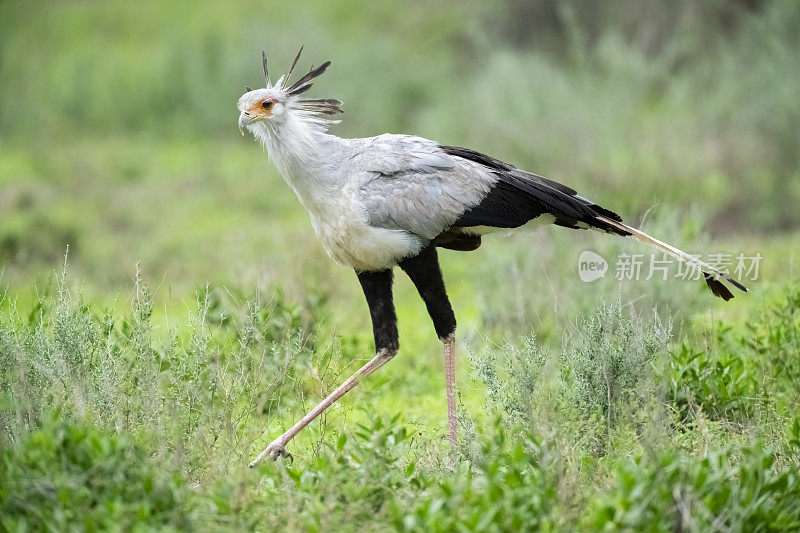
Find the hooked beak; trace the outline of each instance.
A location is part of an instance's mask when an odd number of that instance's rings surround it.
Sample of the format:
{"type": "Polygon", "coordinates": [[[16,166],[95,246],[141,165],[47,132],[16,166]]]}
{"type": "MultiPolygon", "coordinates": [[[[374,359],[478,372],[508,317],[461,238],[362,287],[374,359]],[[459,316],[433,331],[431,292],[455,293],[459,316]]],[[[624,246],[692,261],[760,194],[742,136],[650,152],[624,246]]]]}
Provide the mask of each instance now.
{"type": "Polygon", "coordinates": [[[238,127],[240,132],[244,137],[245,131],[245,127],[253,120],[251,116],[246,112],[242,112],[239,117],[238,122],[238,127]]]}

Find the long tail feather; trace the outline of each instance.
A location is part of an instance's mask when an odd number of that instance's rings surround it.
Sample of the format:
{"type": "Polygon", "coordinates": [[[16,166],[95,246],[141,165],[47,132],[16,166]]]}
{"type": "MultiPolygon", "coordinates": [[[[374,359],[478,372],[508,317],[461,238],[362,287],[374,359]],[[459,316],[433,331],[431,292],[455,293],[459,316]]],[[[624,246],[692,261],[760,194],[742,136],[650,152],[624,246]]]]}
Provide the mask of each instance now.
{"type": "Polygon", "coordinates": [[[748,292],[747,288],[735,280],[699,259],[684,252],[637,229],[620,222],[604,216],[596,216],[597,219],[623,232],[629,233],[630,237],[654,247],[698,269],[704,274],[705,280],[714,295],[722,298],[727,301],[733,298],[733,293],[723,284],[722,278],[744,292],[748,292]]]}

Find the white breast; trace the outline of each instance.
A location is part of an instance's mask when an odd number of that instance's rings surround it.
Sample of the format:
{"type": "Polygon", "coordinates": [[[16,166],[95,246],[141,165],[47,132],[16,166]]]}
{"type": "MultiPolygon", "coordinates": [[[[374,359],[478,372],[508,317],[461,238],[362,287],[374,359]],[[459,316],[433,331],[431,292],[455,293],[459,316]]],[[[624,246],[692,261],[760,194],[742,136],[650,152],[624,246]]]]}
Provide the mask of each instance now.
{"type": "Polygon", "coordinates": [[[351,196],[342,191],[337,197],[309,209],[312,225],[317,236],[329,256],[336,261],[359,270],[381,270],[390,268],[404,258],[418,253],[425,244],[418,236],[402,230],[373,227],[368,224],[366,213],[363,208],[353,201],[351,196]]]}
{"type": "Polygon", "coordinates": [[[418,253],[426,243],[422,238],[403,230],[375,227],[368,224],[369,218],[365,208],[357,200],[356,191],[366,177],[359,174],[350,177],[339,172],[343,161],[351,158],[353,147],[348,141],[306,128],[301,120],[295,118],[273,126],[259,125],[254,132],[267,149],[272,161],[309,213],[314,230],[323,247],[332,259],[359,270],[379,270],[391,268],[404,258],[418,253]]]}

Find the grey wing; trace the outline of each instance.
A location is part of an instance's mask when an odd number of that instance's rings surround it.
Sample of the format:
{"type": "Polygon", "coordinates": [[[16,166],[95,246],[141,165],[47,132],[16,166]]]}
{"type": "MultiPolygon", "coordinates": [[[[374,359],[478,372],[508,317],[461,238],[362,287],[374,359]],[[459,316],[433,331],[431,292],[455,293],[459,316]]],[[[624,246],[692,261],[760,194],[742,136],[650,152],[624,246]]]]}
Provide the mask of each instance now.
{"type": "Polygon", "coordinates": [[[370,140],[359,155],[351,162],[356,170],[365,173],[366,177],[356,192],[359,202],[366,208],[369,223],[374,226],[408,231],[426,239],[431,240],[449,228],[469,209],[479,204],[486,196],[497,180],[492,172],[470,161],[447,154],[434,142],[419,137],[400,135],[383,135],[370,140]]]}

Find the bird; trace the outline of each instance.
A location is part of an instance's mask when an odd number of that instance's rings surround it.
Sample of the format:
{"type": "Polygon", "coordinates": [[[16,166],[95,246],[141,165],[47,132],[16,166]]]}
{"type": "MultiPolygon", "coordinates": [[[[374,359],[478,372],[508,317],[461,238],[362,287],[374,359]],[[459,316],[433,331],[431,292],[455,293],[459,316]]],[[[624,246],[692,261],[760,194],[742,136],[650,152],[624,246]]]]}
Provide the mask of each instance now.
{"type": "Polygon", "coordinates": [[[330,126],[341,122],[330,117],[343,113],[342,102],[331,98],[304,98],[312,83],[330,67],[330,60],[311,68],[294,82],[289,81],[303,51],[301,47],[287,73],[272,84],[265,52],[261,55],[266,87],[254,90],[248,87],[238,101],[238,127],[243,136],[248,130],[265,149],[270,159],[309,214],[313,230],[331,259],[353,269],[364,293],[371,318],[376,355],[275,440],[250,463],[251,468],[263,459],[292,458],[285,447],[301,430],[366,377],[390,361],[399,351],[397,319],[393,302],[393,271],[396,266],[408,275],[425,304],[434,329],[443,346],[449,445],[455,451],[458,442],[455,391],[456,318],[448,297],[438,259],[438,248],[466,252],[478,249],[484,236],[495,231],[550,224],[573,229],[590,229],[643,242],[701,271],[712,294],[727,301],[734,297],[726,283],[746,293],[747,288],[716,268],[623,222],[622,216],[580,195],[570,187],[468,148],[440,144],[419,136],[388,133],[368,138],[342,138],[329,133],[330,126]]]}

